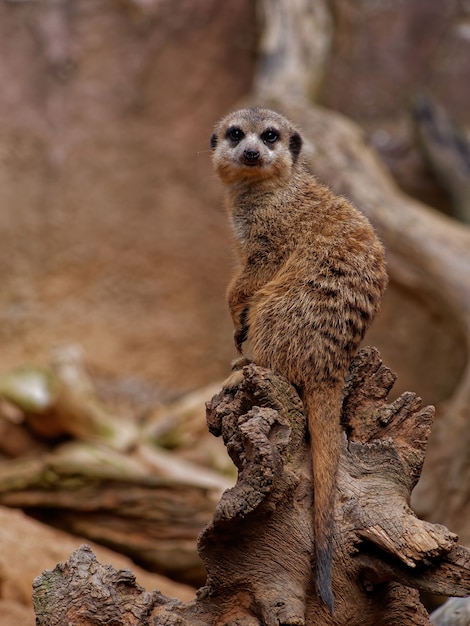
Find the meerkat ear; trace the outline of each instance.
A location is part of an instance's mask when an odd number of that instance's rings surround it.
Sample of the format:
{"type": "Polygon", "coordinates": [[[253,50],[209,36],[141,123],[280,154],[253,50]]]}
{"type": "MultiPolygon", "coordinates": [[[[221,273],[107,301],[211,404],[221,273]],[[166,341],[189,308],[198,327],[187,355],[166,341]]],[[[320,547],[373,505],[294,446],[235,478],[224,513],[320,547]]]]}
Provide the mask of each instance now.
{"type": "Polygon", "coordinates": [[[214,133],[213,133],[210,139],[210,145],[212,149],[215,149],[217,145],[217,135],[214,133]]]}
{"type": "Polygon", "coordinates": [[[289,148],[293,158],[294,163],[296,162],[302,147],[302,138],[298,132],[294,132],[291,136],[289,142],[289,148]]]}

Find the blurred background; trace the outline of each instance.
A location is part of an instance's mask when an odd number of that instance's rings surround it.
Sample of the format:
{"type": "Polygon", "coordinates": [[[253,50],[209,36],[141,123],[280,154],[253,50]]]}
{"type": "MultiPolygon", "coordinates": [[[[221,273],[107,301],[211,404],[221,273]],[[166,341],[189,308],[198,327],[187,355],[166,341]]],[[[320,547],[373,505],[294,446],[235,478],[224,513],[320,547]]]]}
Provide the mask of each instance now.
{"type": "MultiPolygon", "coordinates": [[[[273,36],[287,49],[297,46],[295,24],[279,19],[277,3],[246,0],[4,0],[0,2],[0,318],[3,461],[0,468],[10,476],[32,455],[50,454],[72,438],[92,440],[79,428],[70,427],[82,398],[94,419],[130,421],[132,433],[112,449],[121,451],[145,429],[155,449],[204,448],[204,401],[211,397],[206,387],[224,379],[235,356],[224,294],[233,266],[230,237],[223,209],[220,185],[212,172],[208,142],[215,122],[230,110],[266,91],[266,77],[275,83],[273,36]],[[57,411],[57,389],[65,380],[78,396],[57,411]],[[64,375],[64,351],[71,352],[78,386],[64,375]],[[31,395],[42,395],[42,400],[31,410],[31,395]],[[183,424],[176,437],[168,422],[183,424]],[[44,426],[34,426],[35,411],[44,426]]],[[[294,3],[292,9],[316,22],[309,32],[308,21],[298,41],[309,41],[311,59],[296,68],[313,75],[305,94],[311,106],[336,111],[357,124],[366,150],[372,149],[385,176],[392,178],[398,193],[420,202],[435,232],[449,227],[462,263],[449,278],[460,293],[458,303],[445,295],[439,305],[407,278],[406,260],[392,262],[391,285],[381,313],[365,342],[377,345],[386,364],[399,374],[394,394],[411,389],[443,414],[459,392],[458,412],[467,425],[469,390],[463,392],[467,368],[470,291],[468,270],[470,206],[470,153],[467,134],[470,122],[470,1],[313,0],[294,3]]],[[[37,487],[33,499],[30,482],[22,494],[5,486],[2,503],[34,513],[35,517],[122,549],[119,541],[106,540],[106,523],[98,533],[85,526],[77,501],[44,505],[45,486],[37,487]]],[[[14,584],[25,591],[3,597],[12,614],[0,623],[9,626],[21,614],[24,623],[33,623],[28,592],[31,578],[67,555],[68,543],[63,557],[54,551],[17,576],[14,584]]],[[[453,512],[453,530],[470,537],[460,500],[453,512]]],[[[419,501],[422,513],[433,517],[435,494],[419,501]]],[[[467,467],[464,458],[452,477],[459,490],[467,467]]],[[[416,262],[423,276],[435,270],[416,251],[416,262]]],[[[195,585],[205,578],[199,573],[176,578],[195,585]]],[[[418,230],[426,215],[418,219],[416,241],[427,235],[418,230]]],[[[446,250],[436,243],[435,264],[446,250]]],[[[43,465],[28,474],[31,481],[45,469],[43,465]]],[[[152,569],[167,574],[158,557],[152,569]]],[[[192,546],[198,531],[197,523],[188,536],[192,546]]],[[[184,462],[204,462],[188,453],[184,462]]],[[[219,457],[220,452],[204,452],[206,459],[219,457]]],[[[11,526],[21,528],[16,516],[11,526]]]]}
{"type": "MultiPolygon", "coordinates": [[[[179,391],[192,389],[224,376],[233,353],[224,293],[233,264],[219,185],[212,172],[207,142],[215,122],[250,91],[256,70],[260,25],[255,1],[182,0],[177,4],[163,0],[37,1],[1,2],[0,123],[1,315],[2,369],[33,360],[46,361],[52,348],[73,342],[82,345],[88,360],[102,374],[131,378],[179,391]]],[[[328,3],[332,24],[331,43],[317,101],[356,120],[404,190],[442,211],[450,211],[448,195],[430,169],[417,142],[412,110],[415,97],[429,91],[461,125],[469,122],[468,89],[470,24],[465,2],[430,3],[424,0],[402,3],[333,1],[328,3]]],[[[459,342],[452,332],[427,334],[429,324],[418,324],[421,332],[413,337],[412,353],[403,365],[407,375],[427,367],[426,377],[409,383],[435,402],[452,387],[438,364],[459,342]]],[[[422,316],[418,303],[410,296],[402,303],[410,316],[422,316]]],[[[445,320],[425,320],[438,329],[445,320]]]]}

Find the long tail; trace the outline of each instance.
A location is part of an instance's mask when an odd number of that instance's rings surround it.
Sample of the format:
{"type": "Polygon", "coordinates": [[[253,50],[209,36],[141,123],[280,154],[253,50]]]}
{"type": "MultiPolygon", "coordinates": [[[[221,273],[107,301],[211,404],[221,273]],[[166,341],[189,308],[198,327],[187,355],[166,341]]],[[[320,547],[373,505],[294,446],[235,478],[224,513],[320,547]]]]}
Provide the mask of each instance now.
{"type": "Polygon", "coordinates": [[[332,615],[334,610],[334,599],[332,589],[333,534],[336,481],[340,452],[340,418],[342,385],[323,389],[305,390],[303,397],[304,405],[306,409],[312,450],[314,496],[314,525],[315,569],[317,594],[328,607],[332,615]]]}

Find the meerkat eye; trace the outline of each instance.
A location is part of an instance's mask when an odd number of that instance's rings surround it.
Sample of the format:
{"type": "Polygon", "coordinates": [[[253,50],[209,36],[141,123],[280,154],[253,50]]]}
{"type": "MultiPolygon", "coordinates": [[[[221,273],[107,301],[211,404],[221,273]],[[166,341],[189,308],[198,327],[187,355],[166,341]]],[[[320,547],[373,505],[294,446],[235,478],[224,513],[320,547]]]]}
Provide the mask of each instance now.
{"type": "Polygon", "coordinates": [[[270,144],[274,144],[279,138],[279,134],[276,130],[272,129],[268,129],[262,133],[261,137],[263,141],[270,144]]]}
{"type": "Polygon", "coordinates": [[[238,142],[242,140],[244,136],[243,132],[240,128],[236,127],[232,127],[227,130],[226,137],[235,142],[238,142]]]}

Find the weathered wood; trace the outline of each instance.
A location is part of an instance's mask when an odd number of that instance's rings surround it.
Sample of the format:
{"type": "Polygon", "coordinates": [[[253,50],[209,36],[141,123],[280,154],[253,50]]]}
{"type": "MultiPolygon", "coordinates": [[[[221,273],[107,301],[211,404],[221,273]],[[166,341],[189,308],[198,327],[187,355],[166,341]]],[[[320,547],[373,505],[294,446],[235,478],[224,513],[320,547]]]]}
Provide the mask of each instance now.
{"type": "Polygon", "coordinates": [[[431,614],[431,623],[435,626],[467,626],[470,622],[470,598],[451,598],[431,614]]]}
{"type": "MultiPolygon", "coordinates": [[[[198,534],[207,522],[222,491],[221,483],[214,482],[211,486],[203,480],[199,481],[198,468],[185,463],[181,466],[179,476],[159,475],[127,456],[88,444],[75,443],[62,446],[52,453],[34,459],[28,458],[3,463],[0,479],[0,505],[20,508],[41,521],[97,542],[129,556],[154,571],[197,586],[204,582],[205,572],[195,547],[198,534]],[[189,472],[194,467],[194,480],[184,479],[184,471],[189,472]]],[[[162,453],[161,463],[166,459],[171,460],[171,455],[162,453]]],[[[178,463],[174,457],[173,465],[178,463]]]]}
{"type": "Polygon", "coordinates": [[[67,563],[57,565],[54,570],[46,572],[33,582],[35,611],[39,623],[51,626],[59,626],[72,623],[93,625],[120,624],[127,626],[134,624],[143,624],[152,607],[159,600],[156,592],[148,593],[137,583],[132,572],[124,569],[117,571],[111,566],[100,565],[89,548],[83,545],[82,548],[73,553],[67,563]],[[68,590],[65,597],[61,592],[65,582],[68,590]],[[96,610],[98,604],[100,610],[96,610]]]}
{"type": "MultiPolygon", "coordinates": [[[[239,472],[236,486],[224,493],[209,524],[199,537],[198,550],[208,573],[207,581],[194,602],[186,605],[154,594],[150,608],[148,594],[138,590],[139,606],[144,603],[155,623],[166,623],[170,615],[181,624],[268,624],[312,624],[360,626],[430,624],[429,618],[420,601],[418,591],[460,596],[470,593],[470,552],[456,543],[457,537],[445,527],[418,520],[409,505],[411,492],[419,477],[433,417],[432,407],[423,407],[416,395],[407,393],[388,405],[386,399],[395,379],[374,348],[363,349],[351,365],[345,388],[342,419],[344,435],[337,491],[334,572],[335,613],[332,617],[316,596],[312,580],[313,536],[311,520],[312,487],[310,453],[301,402],[294,388],[286,381],[251,363],[243,368],[243,380],[237,390],[220,392],[207,405],[208,425],[213,434],[221,436],[239,472]]],[[[40,596],[39,626],[50,623],[61,594],[69,594],[71,567],[60,567],[35,582],[35,596],[40,596]]],[[[78,625],[102,622],[86,621],[76,608],[80,603],[92,606],[97,615],[110,596],[106,593],[91,594],[86,574],[76,583],[77,595],[67,616],[78,625]]],[[[122,623],[138,624],[138,619],[122,623]]],[[[110,578],[112,585],[120,576],[110,578]]]]}
{"type": "MultiPolygon", "coordinates": [[[[196,537],[207,522],[222,491],[234,482],[200,463],[192,463],[158,446],[159,438],[170,440],[199,439],[197,429],[206,429],[206,439],[213,439],[207,431],[202,398],[195,393],[160,409],[154,420],[146,420],[144,426],[133,420],[118,419],[98,398],[82,361],[73,352],[65,354],[50,368],[29,367],[7,372],[0,377],[0,394],[4,402],[2,418],[6,409],[18,411],[17,420],[0,419],[0,425],[10,425],[2,432],[10,437],[1,447],[14,453],[18,458],[2,461],[0,475],[0,505],[20,508],[44,522],[120,551],[152,570],[195,585],[203,584],[205,571],[196,551],[196,537]],[[42,439],[28,450],[26,443],[35,442],[30,431],[40,432],[42,439]],[[56,436],[65,434],[76,439],[59,444],[56,436]],[[191,430],[186,425],[191,418],[193,422],[191,430]]],[[[213,449],[201,443],[201,449],[208,455],[213,449]]]]}

